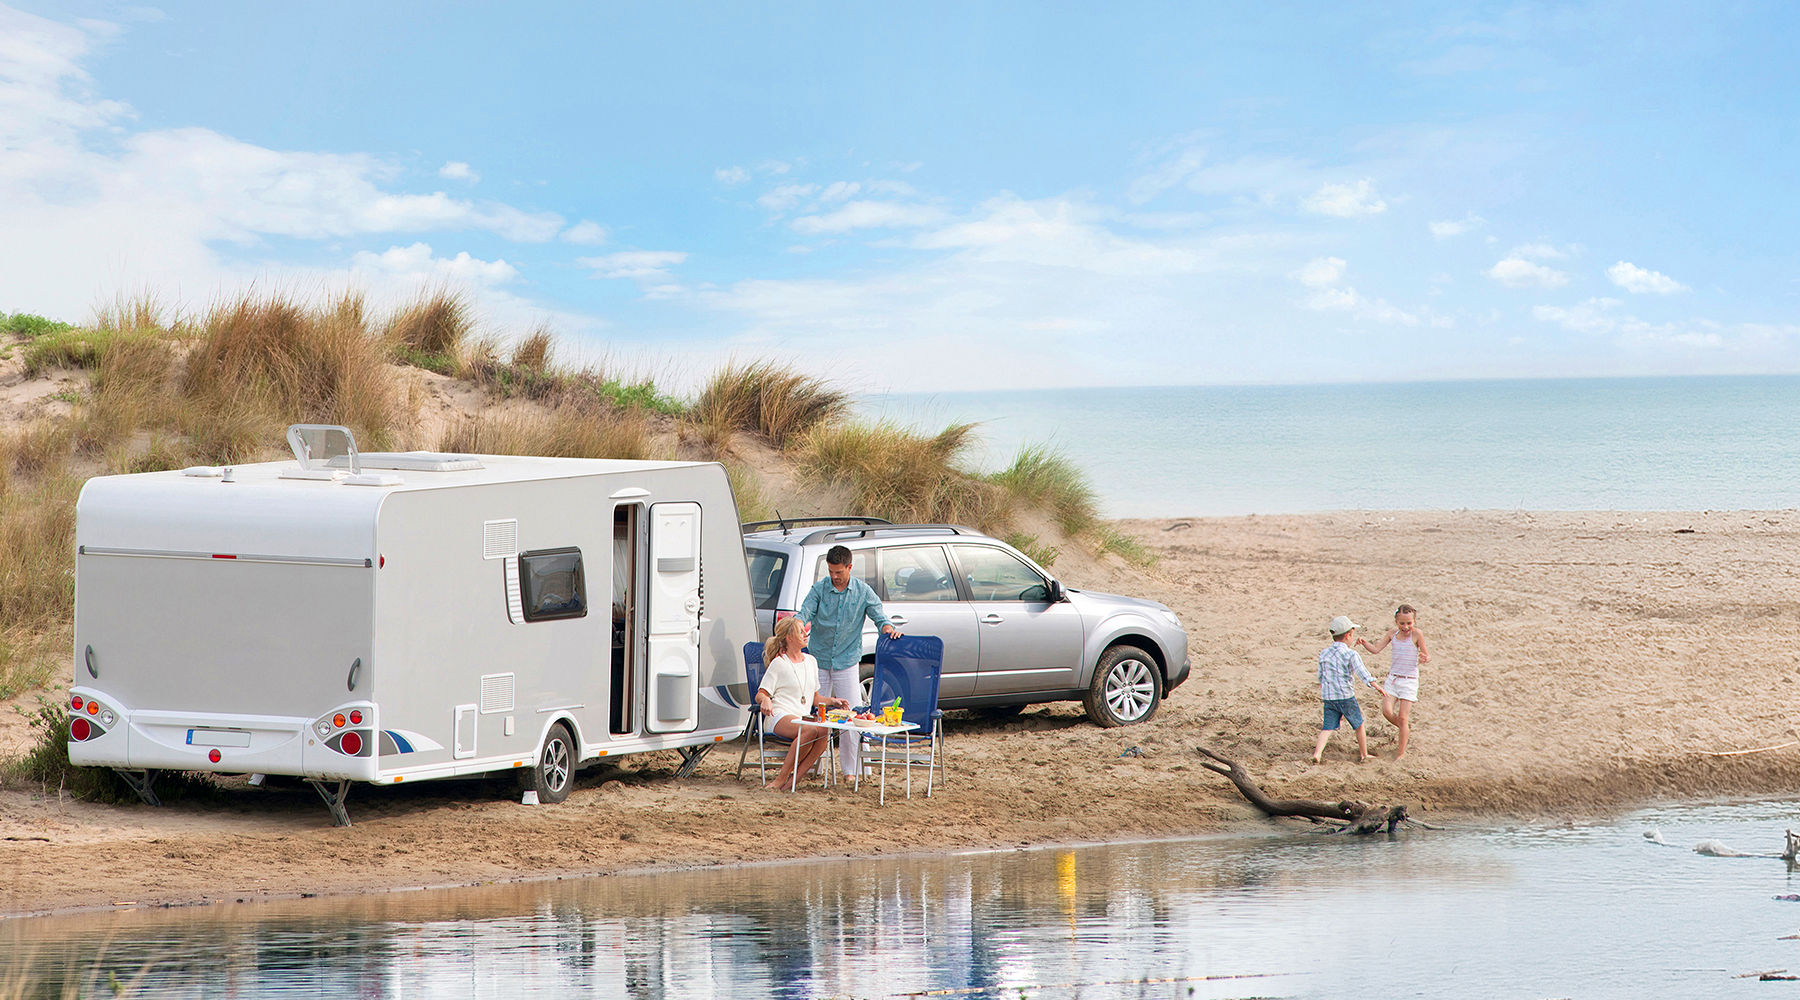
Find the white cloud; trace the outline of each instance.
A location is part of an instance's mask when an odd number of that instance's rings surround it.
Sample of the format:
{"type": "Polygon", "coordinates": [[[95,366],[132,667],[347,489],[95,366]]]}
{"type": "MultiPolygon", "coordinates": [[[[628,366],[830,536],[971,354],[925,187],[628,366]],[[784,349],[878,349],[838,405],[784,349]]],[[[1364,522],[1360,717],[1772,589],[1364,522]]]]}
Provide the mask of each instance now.
{"type": "Polygon", "coordinates": [[[490,285],[505,283],[517,277],[517,269],[502,259],[485,261],[460,251],[454,258],[435,257],[430,246],[421,241],[406,247],[395,246],[381,253],[359,252],[352,257],[352,264],[355,269],[379,271],[415,285],[439,283],[445,280],[490,285]]]}
{"type": "Polygon", "coordinates": [[[1468,213],[1462,220],[1454,220],[1432,221],[1427,225],[1433,237],[1441,240],[1464,234],[1485,225],[1486,219],[1473,213],[1468,213]]]}
{"type": "Polygon", "coordinates": [[[1337,284],[1345,274],[1347,265],[1345,259],[1334,257],[1323,257],[1314,259],[1293,273],[1293,277],[1303,285],[1314,288],[1324,287],[1337,284]]]}
{"type": "Polygon", "coordinates": [[[1179,185],[1190,178],[1206,161],[1206,151],[1198,146],[1182,150],[1169,159],[1153,168],[1150,172],[1133,180],[1127,190],[1127,197],[1134,204],[1142,204],[1179,185]]]}
{"type": "Polygon", "coordinates": [[[846,200],[858,193],[862,187],[861,183],[853,182],[839,181],[831,184],[820,194],[818,199],[821,204],[827,204],[846,200]]]}
{"type": "Polygon", "coordinates": [[[680,251],[624,251],[602,256],[577,258],[577,263],[594,271],[596,277],[612,279],[666,279],[670,276],[667,268],[683,263],[689,255],[680,251]]]}
{"type": "Polygon", "coordinates": [[[1550,244],[1539,242],[1516,246],[1509,254],[1510,257],[1532,260],[1562,260],[1568,257],[1569,253],[1550,244]]]}
{"type": "Polygon", "coordinates": [[[480,175],[468,163],[459,161],[449,161],[439,168],[438,175],[443,178],[460,181],[472,184],[479,181],[480,175]]]}
{"type": "Polygon", "coordinates": [[[1667,295],[1688,290],[1686,286],[1666,275],[1653,270],[1648,270],[1622,260],[1607,268],[1606,274],[1614,284],[1631,292],[1642,294],[1646,293],[1667,295]]]}
{"type": "Polygon", "coordinates": [[[791,225],[794,230],[805,235],[834,234],[869,228],[916,228],[933,224],[942,220],[943,212],[929,206],[892,202],[852,201],[835,210],[821,215],[807,215],[795,219],[791,225]]]}
{"type": "Polygon", "coordinates": [[[757,203],[767,210],[778,213],[789,211],[813,196],[818,190],[817,185],[811,184],[790,183],[779,185],[758,198],[757,203]]]}
{"type": "Polygon", "coordinates": [[[1588,334],[1603,334],[1612,332],[1619,327],[1620,319],[1614,312],[1621,304],[1620,300],[1607,297],[1595,297],[1572,307],[1536,306],[1532,311],[1533,317],[1540,321],[1554,323],[1573,332],[1588,334]]]}
{"type": "Polygon", "coordinates": [[[1554,288],[1566,285],[1569,281],[1569,274],[1517,256],[1512,256],[1499,261],[1485,272],[1490,278],[1510,288],[1554,288]]]}
{"type": "Polygon", "coordinates": [[[564,242],[580,245],[599,245],[606,241],[608,234],[606,228],[590,220],[582,220],[563,231],[560,238],[564,242]]]}
{"type": "Polygon", "coordinates": [[[1376,191],[1371,180],[1363,179],[1351,184],[1325,183],[1302,201],[1302,208],[1310,212],[1344,218],[1359,218],[1381,213],[1387,209],[1387,204],[1376,191]]]}
{"type": "MultiPolygon", "coordinates": [[[[274,150],[203,128],[135,129],[130,106],[98,96],[83,65],[96,41],[117,35],[112,25],[70,26],[0,6],[0,233],[0,299],[58,315],[79,318],[96,302],[147,289],[173,298],[230,295],[251,287],[326,287],[364,280],[372,304],[425,275],[487,289],[485,304],[517,316],[534,307],[493,287],[518,276],[513,263],[432,250],[447,237],[413,243],[415,234],[483,230],[520,243],[551,240],[564,228],[561,216],[496,202],[405,190],[403,165],[367,154],[274,150]]],[[[570,325],[593,328],[591,317],[570,325]]]]}
{"type": "Polygon", "coordinates": [[[785,175],[791,171],[792,165],[784,161],[776,160],[769,160],[759,164],[757,169],[765,174],[778,175],[785,175]]]}
{"type": "Polygon", "coordinates": [[[715,168],[714,173],[715,181],[730,186],[737,185],[749,179],[749,173],[740,166],[733,165],[729,167],[715,168]]]}

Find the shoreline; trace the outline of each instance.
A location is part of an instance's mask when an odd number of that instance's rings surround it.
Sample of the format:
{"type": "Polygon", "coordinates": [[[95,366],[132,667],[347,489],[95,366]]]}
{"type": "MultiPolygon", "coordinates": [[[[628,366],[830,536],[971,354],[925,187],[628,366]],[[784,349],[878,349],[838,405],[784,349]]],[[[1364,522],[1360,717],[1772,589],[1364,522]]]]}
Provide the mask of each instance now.
{"type": "MultiPolygon", "coordinates": [[[[357,789],[348,803],[355,827],[335,828],[311,789],[227,787],[217,799],[152,808],[59,801],[56,790],[0,786],[0,915],[44,914],[298,898],[732,866],[1228,835],[1266,823],[1226,780],[1200,768],[1193,747],[1203,743],[1241,760],[1272,795],[1403,803],[1426,822],[1591,820],[1659,803],[1791,798],[1800,788],[1800,748],[1721,758],[1700,754],[1777,745],[1800,737],[1784,709],[1795,698],[1797,670],[1779,656],[1800,642],[1800,512],[1348,512],[1113,522],[1161,557],[1148,572],[1066,551],[1053,570],[1071,585],[1159,599],[1173,607],[1189,631],[1194,673],[1147,724],[1106,731],[1087,723],[1074,704],[1041,705],[1011,720],[953,712],[947,726],[950,771],[933,798],[896,799],[876,809],[872,789],[776,795],[735,780],[728,742],[688,780],[673,780],[674,755],[642,755],[583,772],[571,800],[558,806],[521,807],[509,786],[464,780],[357,789]],[[1320,767],[1309,764],[1320,704],[1312,667],[1329,616],[1347,613],[1373,632],[1400,599],[1415,605],[1432,648],[1406,761],[1392,761],[1394,733],[1365,696],[1374,762],[1358,766],[1350,733],[1335,736],[1320,767]]],[[[0,753],[17,753],[17,716],[0,726],[0,753]]],[[[1386,671],[1383,657],[1364,657],[1378,678],[1386,671]]]]}

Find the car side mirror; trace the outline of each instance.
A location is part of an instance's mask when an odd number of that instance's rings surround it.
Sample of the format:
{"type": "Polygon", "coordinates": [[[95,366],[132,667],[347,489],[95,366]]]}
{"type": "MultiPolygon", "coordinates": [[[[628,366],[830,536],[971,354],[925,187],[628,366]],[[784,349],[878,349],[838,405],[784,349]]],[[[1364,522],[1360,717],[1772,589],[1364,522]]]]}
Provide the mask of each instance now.
{"type": "Polygon", "coordinates": [[[1050,580],[1048,586],[1048,599],[1049,603],[1058,603],[1063,602],[1066,598],[1066,594],[1063,587],[1059,581],[1055,580],[1050,580]]]}

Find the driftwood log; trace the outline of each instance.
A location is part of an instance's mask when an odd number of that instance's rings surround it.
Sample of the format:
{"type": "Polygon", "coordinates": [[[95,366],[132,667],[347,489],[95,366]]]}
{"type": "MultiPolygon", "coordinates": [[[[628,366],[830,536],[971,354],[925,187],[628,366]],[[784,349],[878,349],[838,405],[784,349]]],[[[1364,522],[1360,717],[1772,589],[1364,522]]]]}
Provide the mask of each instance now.
{"type": "Polygon", "coordinates": [[[1396,826],[1407,819],[1405,805],[1385,806],[1349,800],[1334,802],[1304,799],[1275,799],[1265,793],[1239,762],[1219,754],[1204,746],[1198,746],[1197,751],[1208,759],[1201,762],[1202,767],[1228,778],[1251,804],[1270,817],[1300,817],[1317,821],[1336,822],[1344,825],[1331,832],[1364,835],[1381,831],[1392,833],[1396,826]]]}

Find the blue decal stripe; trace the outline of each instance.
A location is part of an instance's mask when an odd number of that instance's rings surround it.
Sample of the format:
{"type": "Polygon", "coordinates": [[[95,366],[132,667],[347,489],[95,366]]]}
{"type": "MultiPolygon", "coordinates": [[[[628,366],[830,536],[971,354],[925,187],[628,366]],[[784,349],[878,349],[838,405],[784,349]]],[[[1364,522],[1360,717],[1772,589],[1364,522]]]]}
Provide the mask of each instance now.
{"type": "Polygon", "coordinates": [[[383,733],[392,739],[400,753],[407,753],[414,752],[414,748],[406,738],[394,731],[387,730],[383,733]]]}

